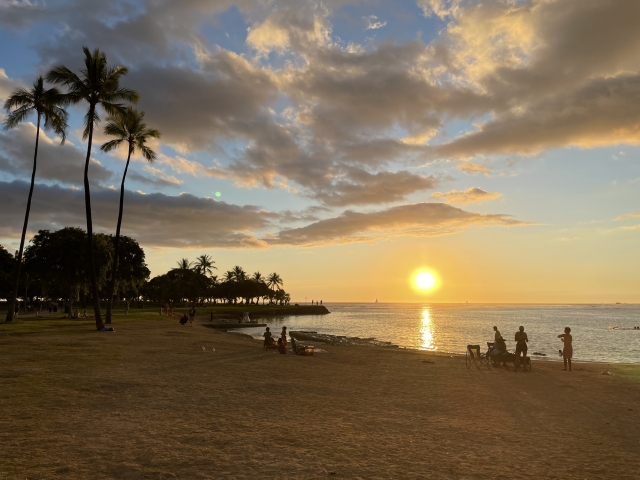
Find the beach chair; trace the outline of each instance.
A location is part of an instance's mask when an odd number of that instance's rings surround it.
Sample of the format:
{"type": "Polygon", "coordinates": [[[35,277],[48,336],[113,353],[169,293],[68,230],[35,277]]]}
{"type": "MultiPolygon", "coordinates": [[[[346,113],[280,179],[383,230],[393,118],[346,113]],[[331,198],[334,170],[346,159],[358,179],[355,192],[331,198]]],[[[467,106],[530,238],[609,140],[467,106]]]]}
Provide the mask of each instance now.
{"type": "Polygon", "coordinates": [[[289,337],[291,338],[291,342],[292,349],[294,354],[306,356],[307,355],[313,355],[313,351],[314,347],[310,345],[306,345],[298,344],[294,337],[289,337]]]}
{"type": "Polygon", "coordinates": [[[487,354],[480,353],[480,345],[467,345],[467,348],[465,358],[465,364],[469,370],[472,364],[476,366],[479,370],[483,365],[490,369],[490,359],[487,354]]]}

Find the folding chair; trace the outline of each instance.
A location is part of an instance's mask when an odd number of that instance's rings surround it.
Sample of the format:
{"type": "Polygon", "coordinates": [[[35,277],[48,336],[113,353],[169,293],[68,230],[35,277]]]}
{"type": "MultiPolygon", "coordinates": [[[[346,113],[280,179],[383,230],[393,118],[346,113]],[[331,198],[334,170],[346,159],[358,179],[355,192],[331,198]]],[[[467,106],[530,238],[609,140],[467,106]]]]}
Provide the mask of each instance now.
{"type": "Polygon", "coordinates": [[[487,354],[480,353],[480,345],[467,345],[465,360],[466,365],[468,369],[469,369],[473,363],[479,370],[483,364],[490,370],[490,360],[487,354]]]}

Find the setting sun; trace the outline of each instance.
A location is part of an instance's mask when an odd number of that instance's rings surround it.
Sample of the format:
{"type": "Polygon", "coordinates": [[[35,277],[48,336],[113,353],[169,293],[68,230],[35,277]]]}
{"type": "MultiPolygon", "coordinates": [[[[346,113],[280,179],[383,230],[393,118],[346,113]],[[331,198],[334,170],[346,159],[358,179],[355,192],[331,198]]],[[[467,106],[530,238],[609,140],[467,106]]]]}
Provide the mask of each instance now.
{"type": "Polygon", "coordinates": [[[429,270],[421,269],[414,272],[411,283],[414,289],[420,292],[425,293],[435,290],[439,285],[439,280],[437,274],[429,270]]]}

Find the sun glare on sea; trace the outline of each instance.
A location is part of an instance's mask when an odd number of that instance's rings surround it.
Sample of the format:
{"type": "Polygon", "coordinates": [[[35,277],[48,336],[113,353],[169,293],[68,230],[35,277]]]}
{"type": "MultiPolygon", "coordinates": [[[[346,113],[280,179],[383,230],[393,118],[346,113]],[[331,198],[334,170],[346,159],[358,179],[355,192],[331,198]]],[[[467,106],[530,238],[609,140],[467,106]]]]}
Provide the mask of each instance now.
{"type": "Polygon", "coordinates": [[[428,293],[436,289],[439,285],[439,281],[438,277],[436,273],[430,270],[424,269],[418,269],[413,274],[411,283],[414,289],[419,292],[424,293],[428,293]]]}

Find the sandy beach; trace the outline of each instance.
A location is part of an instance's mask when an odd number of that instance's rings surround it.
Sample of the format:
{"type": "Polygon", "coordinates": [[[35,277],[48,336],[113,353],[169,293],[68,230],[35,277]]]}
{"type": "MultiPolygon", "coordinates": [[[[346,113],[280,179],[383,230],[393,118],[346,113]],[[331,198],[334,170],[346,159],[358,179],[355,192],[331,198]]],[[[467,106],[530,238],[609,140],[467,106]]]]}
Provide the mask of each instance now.
{"type": "Polygon", "coordinates": [[[163,479],[236,478],[447,478],[459,479],[516,478],[635,479],[640,469],[640,366],[574,363],[574,372],[563,372],[561,363],[537,361],[530,372],[466,369],[463,357],[399,349],[315,345],[325,351],[308,358],[262,350],[262,343],[242,335],[220,332],[197,325],[192,328],[179,326],[176,319],[143,320],[116,321],[114,334],[93,332],[91,322],[47,322],[42,328],[30,329],[2,325],[0,335],[0,479],[71,478],[163,479]]]}

